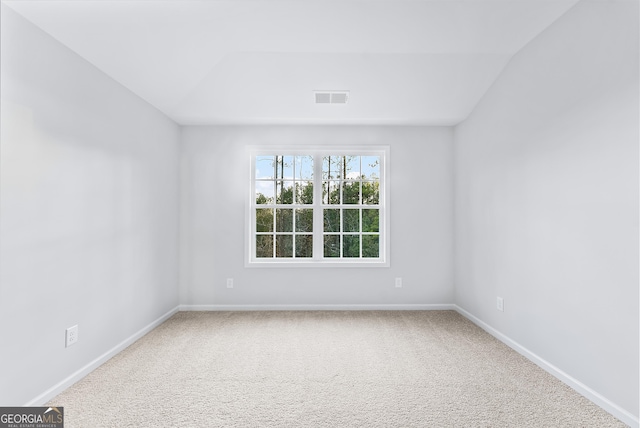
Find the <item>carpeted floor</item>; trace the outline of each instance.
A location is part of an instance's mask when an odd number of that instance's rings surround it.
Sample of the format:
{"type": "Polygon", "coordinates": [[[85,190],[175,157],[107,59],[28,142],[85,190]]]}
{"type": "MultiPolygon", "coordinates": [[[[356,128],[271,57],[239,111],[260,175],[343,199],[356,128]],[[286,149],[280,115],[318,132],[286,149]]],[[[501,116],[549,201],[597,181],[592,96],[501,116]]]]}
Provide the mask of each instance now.
{"type": "Polygon", "coordinates": [[[64,406],[66,427],[478,427],[621,427],[625,425],[453,311],[310,311],[306,312],[180,312],[51,401],[49,405],[64,406]]]}

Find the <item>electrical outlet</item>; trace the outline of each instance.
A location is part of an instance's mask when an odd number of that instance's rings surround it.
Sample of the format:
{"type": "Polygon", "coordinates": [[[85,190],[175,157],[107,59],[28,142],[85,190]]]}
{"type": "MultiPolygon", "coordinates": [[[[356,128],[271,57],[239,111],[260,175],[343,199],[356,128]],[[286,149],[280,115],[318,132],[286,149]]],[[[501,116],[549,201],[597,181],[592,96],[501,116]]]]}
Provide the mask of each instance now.
{"type": "Polygon", "coordinates": [[[497,309],[500,311],[504,311],[504,301],[502,297],[497,297],[497,309]]]}
{"type": "Polygon", "coordinates": [[[234,288],[234,282],[233,278],[227,278],[226,283],[226,287],[229,288],[234,288]]]}
{"type": "Polygon", "coordinates": [[[402,286],[402,278],[400,277],[396,278],[395,279],[395,288],[401,288],[402,286]]]}
{"type": "Polygon", "coordinates": [[[65,343],[65,347],[68,347],[74,344],[78,341],[78,325],[76,325],[66,329],[65,343]]]}

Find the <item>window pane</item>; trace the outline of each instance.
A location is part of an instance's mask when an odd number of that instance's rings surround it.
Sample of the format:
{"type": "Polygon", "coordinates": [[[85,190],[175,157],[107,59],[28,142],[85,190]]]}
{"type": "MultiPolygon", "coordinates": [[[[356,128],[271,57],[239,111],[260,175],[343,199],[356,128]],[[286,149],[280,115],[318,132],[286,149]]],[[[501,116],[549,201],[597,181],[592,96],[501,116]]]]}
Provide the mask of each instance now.
{"type": "Polygon", "coordinates": [[[344,178],[350,180],[355,180],[360,178],[360,156],[343,156],[343,162],[344,178]]]}
{"type": "Polygon", "coordinates": [[[296,257],[301,258],[309,258],[313,256],[313,239],[312,235],[296,235],[295,237],[296,257]]]}
{"type": "Polygon", "coordinates": [[[313,182],[308,182],[295,182],[296,198],[296,204],[313,204],[313,182]]]}
{"type": "Polygon", "coordinates": [[[380,160],[379,156],[362,156],[361,166],[362,170],[361,174],[363,179],[374,180],[378,180],[380,177],[380,160]]]}
{"type": "Polygon", "coordinates": [[[313,156],[295,156],[295,180],[312,180],[314,167],[313,166],[313,156]]]}
{"type": "Polygon", "coordinates": [[[370,257],[379,258],[379,235],[362,235],[362,257],[370,257]]]}
{"type": "Polygon", "coordinates": [[[324,209],[324,232],[340,232],[340,209],[324,209]]]}
{"type": "Polygon", "coordinates": [[[290,180],[294,178],[293,174],[294,158],[293,156],[275,156],[276,166],[276,179],[288,179],[290,180]]]}
{"type": "Polygon", "coordinates": [[[324,156],[323,159],[323,168],[322,168],[324,180],[331,179],[337,179],[342,177],[341,170],[342,172],[342,156],[324,156]]]}
{"type": "Polygon", "coordinates": [[[340,235],[324,235],[324,257],[340,257],[340,235]]]}
{"type": "Polygon", "coordinates": [[[256,258],[273,258],[273,235],[256,235],[256,258]]]}
{"type": "Polygon", "coordinates": [[[270,181],[257,181],[255,184],[256,200],[256,204],[272,204],[274,200],[274,182],[270,181]]]}
{"type": "Polygon", "coordinates": [[[293,257],[293,235],[276,235],[276,257],[278,258],[289,257],[293,257]]]}
{"type": "Polygon", "coordinates": [[[338,181],[324,181],[323,184],[323,204],[340,204],[340,185],[338,181]]]}
{"type": "Polygon", "coordinates": [[[379,204],[379,182],[362,182],[362,204],[374,205],[379,204]]]}
{"type": "Polygon", "coordinates": [[[343,257],[360,257],[360,235],[343,235],[343,257]]]}
{"type": "Polygon", "coordinates": [[[276,181],[276,203],[281,204],[293,204],[293,181],[276,181]]]}
{"type": "Polygon", "coordinates": [[[289,209],[276,209],[276,232],[293,232],[293,210],[289,209]]]}
{"type": "Polygon", "coordinates": [[[275,169],[274,156],[256,156],[255,171],[255,179],[268,178],[273,179],[275,169]]]}
{"type": "Polygon", "coordinates": [[[262,208],[260,209],[256,209],[256,232],[273,232],[273,222],[274,224],[273,215],[273,209],[266,209],[262,208]]]}
{"type": "Polygon", "coordinates": [[[379,232],[379,209],[362,209],[362,232],[379,232]]]}
{"type": "Polygon", "coordinates": [[[313,209],[296,209],[295,211],[296,219],[296,224],[295,228],[296,232],[313,232],[313,209]]]}
{"type": "Polygon", "coordinates": [[[343,185],[343,204],[360,204],[360,182],[344,182],[343,185]]]}
{"type": "Polygon", "coordinates": [[[360,223],[359,210],[355,209],[343,209],[343,232],[360,232],[360,223]]]}

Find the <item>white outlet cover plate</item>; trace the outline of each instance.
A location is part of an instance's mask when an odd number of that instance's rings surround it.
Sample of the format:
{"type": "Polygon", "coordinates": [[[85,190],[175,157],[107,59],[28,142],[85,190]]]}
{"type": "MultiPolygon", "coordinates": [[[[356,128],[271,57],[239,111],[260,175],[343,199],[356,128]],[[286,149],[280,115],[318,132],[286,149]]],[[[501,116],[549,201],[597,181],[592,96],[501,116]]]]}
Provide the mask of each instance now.
{"type": "Polygon", "coordinates": [[[78,341],[78,326],[76,325],[66,329],[65,344],[66,348],[74,344],[78,341]]]}

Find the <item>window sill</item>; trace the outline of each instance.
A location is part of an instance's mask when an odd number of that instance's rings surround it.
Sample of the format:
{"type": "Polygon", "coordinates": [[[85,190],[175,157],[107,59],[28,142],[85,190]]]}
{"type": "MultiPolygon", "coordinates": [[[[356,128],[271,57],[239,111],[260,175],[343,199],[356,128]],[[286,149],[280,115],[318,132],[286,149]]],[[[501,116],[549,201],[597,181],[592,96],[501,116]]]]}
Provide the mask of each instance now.
{"type": "Polygon", "coordinates": [[[245,261],[245,268],[387,268],[391,266],[388,261],[375,260],[367,261],[310,261],[274,260],[270,260],[266,261],[245,261]]]}

